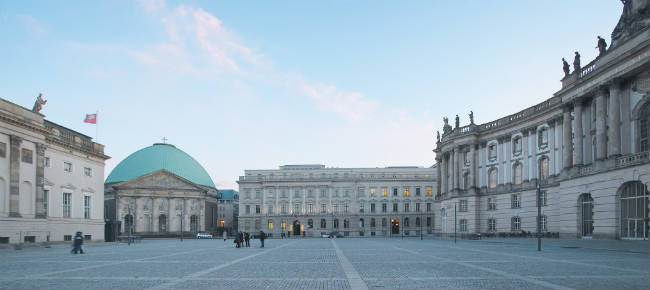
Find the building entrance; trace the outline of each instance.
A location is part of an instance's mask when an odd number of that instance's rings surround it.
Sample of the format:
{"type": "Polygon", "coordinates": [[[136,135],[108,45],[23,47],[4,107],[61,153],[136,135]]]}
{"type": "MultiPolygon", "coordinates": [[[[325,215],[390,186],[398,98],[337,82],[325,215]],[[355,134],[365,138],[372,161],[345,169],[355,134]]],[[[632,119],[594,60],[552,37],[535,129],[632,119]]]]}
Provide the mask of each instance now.
{"type": "Polygon", "coordinates": [[[293,235],[296,236],[300,236],[301,232],[301,225],[299,221],[297,219],[293,224],[293,235]]]}
{"type": "Polygon", "coordinates": [[[391,220],[391,233],[394,234],[399,234],[399,220],[398,218],[394,218],[392,219],[391,220]]]}

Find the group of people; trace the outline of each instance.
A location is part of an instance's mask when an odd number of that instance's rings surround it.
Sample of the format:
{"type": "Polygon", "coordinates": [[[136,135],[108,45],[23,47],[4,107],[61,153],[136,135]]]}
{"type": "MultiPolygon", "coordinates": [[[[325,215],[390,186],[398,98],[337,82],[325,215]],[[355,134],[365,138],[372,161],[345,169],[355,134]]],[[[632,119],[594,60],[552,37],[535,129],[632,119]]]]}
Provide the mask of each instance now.
{"type": "MultiPolygon", "coordinates": [[[[247,232],[244,232],[238,231],[236,235],[235,234],[235,238],[234,242],[236,246],[236,248],[249,247],[250,247],[250,244],[251,234],[247,232]]],[[[259,234],[259,239],[261,243],[261,247],[263,248],[264,246],[265,234],[262,230],[259,234]]],[[[224,242],[226,239],[224,234],[224,236],[224,242]]]]}

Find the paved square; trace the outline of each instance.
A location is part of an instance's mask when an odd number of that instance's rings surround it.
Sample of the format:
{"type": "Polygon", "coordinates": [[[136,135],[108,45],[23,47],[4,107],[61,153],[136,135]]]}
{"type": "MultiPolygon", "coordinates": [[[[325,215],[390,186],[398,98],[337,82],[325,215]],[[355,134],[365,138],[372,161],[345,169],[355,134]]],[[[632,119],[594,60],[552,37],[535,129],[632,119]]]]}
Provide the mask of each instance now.
{"type": "Polygon", "coordinates": [[[650,284],[649,257],[647,253],[581,248],[565,248],[551,243],[538,253],[533,241],[516,243],[487,241],[460,241],[454,245],[453,240],[385,239],[345,239],[301,239],[267,240],[267,248],[261,249],[257,240],[251,242],[255,248],[235,249],[231,240],[152,240],[133,245],[107,243],[85,245],[86,255],[71,255],[67,245],[56,245],[51,248],[27,248],[21,251],[6,249],[0,250],[0,289],[442,289],[648,289],[650,284]]]}

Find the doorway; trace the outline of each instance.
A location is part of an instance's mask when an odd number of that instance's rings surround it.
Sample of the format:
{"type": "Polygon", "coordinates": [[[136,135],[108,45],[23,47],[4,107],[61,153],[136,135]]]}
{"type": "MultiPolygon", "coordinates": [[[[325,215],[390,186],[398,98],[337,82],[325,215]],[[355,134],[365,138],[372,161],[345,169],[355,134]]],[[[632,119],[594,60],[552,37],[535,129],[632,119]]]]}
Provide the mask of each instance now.
{"type": "Polygon", "coordinates": [[[394,218],[392,219],[391,220],[391,230],[392,234],[399,234],[399,220],[398,218],[394,218]]]}
{"type": "Polygon", "coordinates": [[[293,224],[293,235],[296,236],[300,236],[301,232],[301,225],[299,221],[297,219],[293,224]]]}

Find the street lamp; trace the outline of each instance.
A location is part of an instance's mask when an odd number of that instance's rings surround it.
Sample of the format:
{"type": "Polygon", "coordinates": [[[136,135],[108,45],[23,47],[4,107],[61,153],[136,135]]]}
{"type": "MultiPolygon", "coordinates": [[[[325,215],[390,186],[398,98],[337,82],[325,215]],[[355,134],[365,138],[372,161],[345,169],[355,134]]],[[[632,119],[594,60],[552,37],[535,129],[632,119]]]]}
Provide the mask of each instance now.
{"type": "Polygon", "coordinates": [[[456,245],[457,239],[457,202],[455,202],[454,205],[454,242],[456,245]]]}
{"type": "Polygon", "coordinates": [[[540,185],[538,180],[537,185],[536,191],[537,201],[537,210],[538,208],[537,217],[537,250],[541,252],[541,207],[542,203],[540,185]]]}

